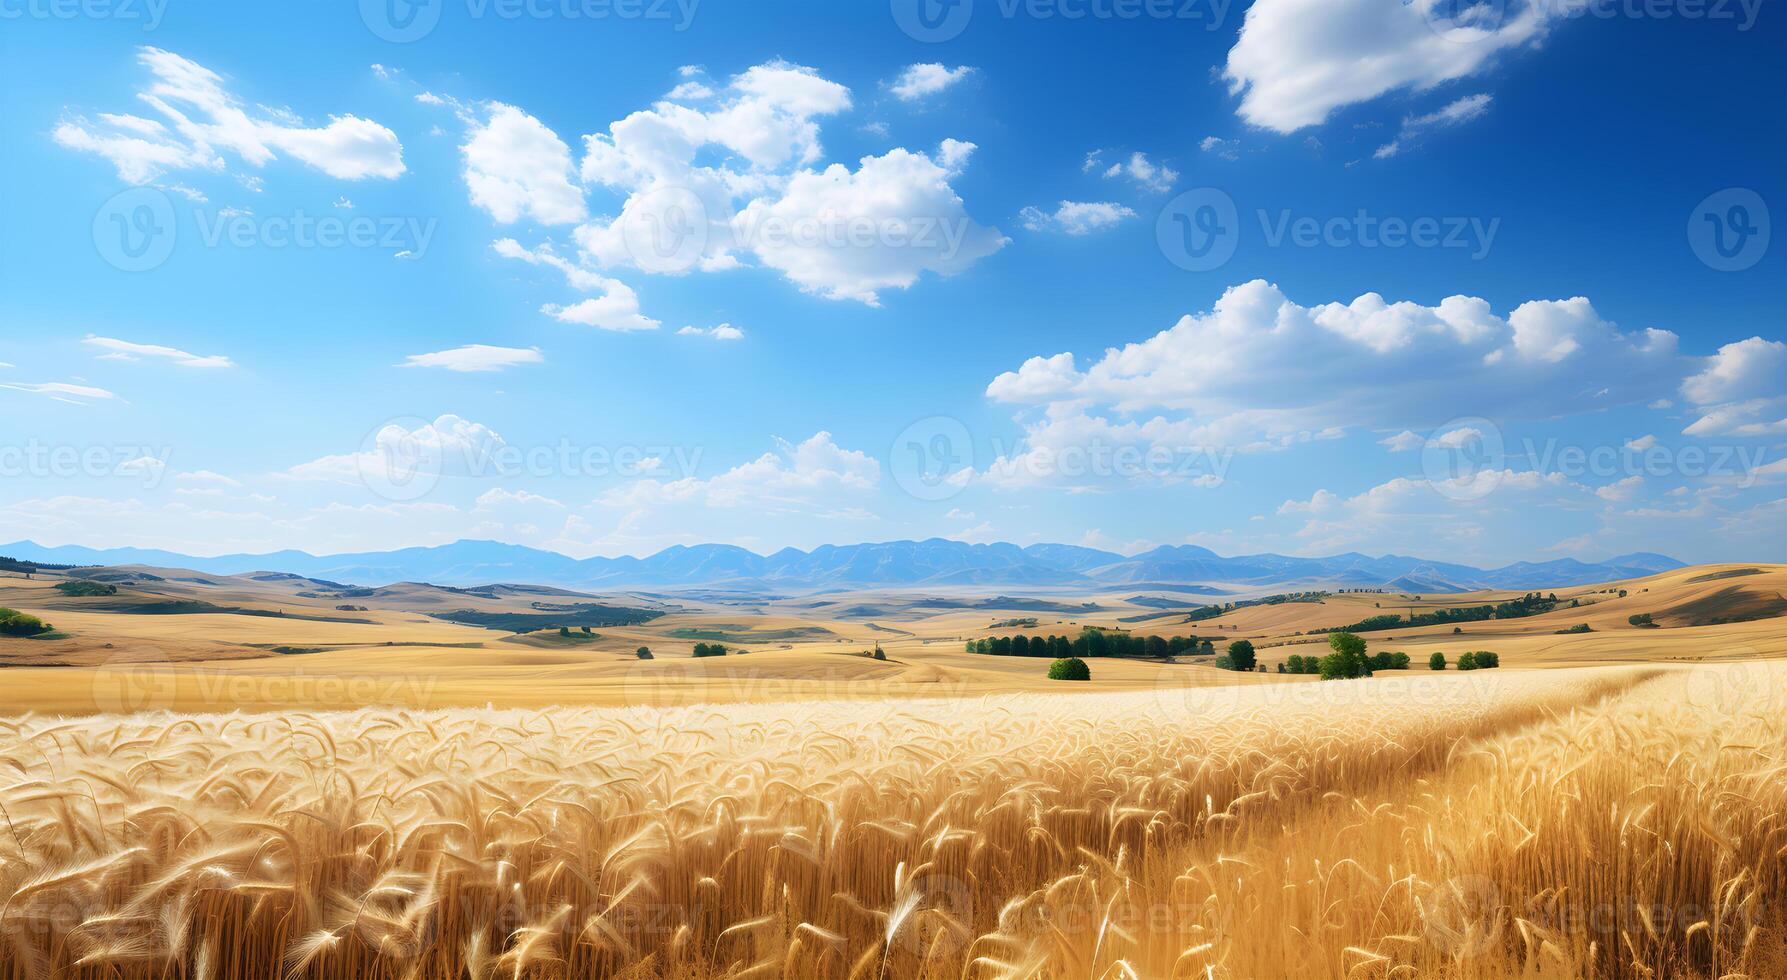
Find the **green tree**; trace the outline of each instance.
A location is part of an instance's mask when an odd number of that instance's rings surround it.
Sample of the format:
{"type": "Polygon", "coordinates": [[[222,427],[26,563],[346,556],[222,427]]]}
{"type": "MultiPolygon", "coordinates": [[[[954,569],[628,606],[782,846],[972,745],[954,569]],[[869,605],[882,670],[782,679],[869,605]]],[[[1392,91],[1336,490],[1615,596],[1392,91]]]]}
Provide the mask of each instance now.
{"type": "Polygon", "coordinates": [[[1365,655],[1366,642],[1355,634],[1344,632],[1329,633],[1329,645],[1332,652],[1320,661],[1320,674],[1324,680],[1356,678],[1370,675],[1370,667],[1365,655]]]}
{"type": "Polygon", "coordinates": [[[1457,669],[1461,671],[1471,671],[1477,669],[1477,663],[1475,653],[1467,651],[1459,656],[1457,663],[1457,669]]]}
{"type": "Polygon", "coordinates": [[[1431,670],[1442,671],[1446,669],[1447,663],[1447,659],[1443,652],[1435,651],[1429,659],[1429,666],[1431,670]]]}
{"type": "Polygon", "coordinates": [[[1249,640],[1241,639],[1231,642],[1228,646],[1228,656],[1235,670],[1252,672],[1256,665],[1256,654],[1254,646],[1249,640]]]}
{"type": "Polygon", "coordinates": [[[635,652],[636,658],[640,660],[650,660],[654,659],[653,655],[649,647],[643,646],[639,646],[635,652]]]}
{"type": "Polygon", "coordinates": [[[1048,671],[1048,676],[1050,680],[1090,681],[1090,671],[1088,665],[1082,660],[1075,657],[1054,660],[1048,671]]]}
{"type": "Polygon", "coordinates": [[[1199,656],[1213,656],[1215,652],[1213,641],[1205,639],[1199,643],[1198,652],[1199,656]]]}
{"type": "Polygon", "coordinates": [[[561,626],[558,631],[560,636],[567,638],[571,635],[570,631],[568,627],[561,626]]]}

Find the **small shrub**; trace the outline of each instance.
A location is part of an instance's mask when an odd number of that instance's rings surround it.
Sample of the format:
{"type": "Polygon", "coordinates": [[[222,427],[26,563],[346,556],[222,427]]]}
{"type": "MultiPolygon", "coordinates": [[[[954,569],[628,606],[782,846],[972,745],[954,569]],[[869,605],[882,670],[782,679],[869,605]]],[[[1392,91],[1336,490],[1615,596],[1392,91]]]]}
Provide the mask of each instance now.
{"type": "Polygon", "coordinates": [[[1645,613],[1643,614],[1635,614],[1628,617],[1629,624],[1635,627],[1655,627],[1652,614],[1645,613]]]}
{"type": "Polygon", "coordinates": [[[1076,657],[1071,657],[1056,660],[1049,666],[1048,677],[1052,680],[1081,681],[1090,681],[1090,671],[1088,665],[1082,660],[1076,657]]]}
{"type": "Polygon", "coordinates": [[[1457,663],[1457,669],[1461,671],[1471,671],[1477,669],[1476,653],[1467,651],[1459,656],[1457,663]]]}
{"type": "Polygon", "coordinates": [[[1447,660],[1445,656],[1442,652],[1434,652],[1429,659],[1429,666],[1431,670],[1442,671],[1446,669],[1447,664],[1447,660]]]}
{"type": "Polygon", "coordinates": [[[0,634],[16,636],[34,636],[51,631],[54,627],[34,616],[6,608],[0,607],[0,634]]]}
{"type": "Polygon", "coordinates": [[[1558,635],[1584,634],[1594,632],[1592,628],[1587,623],[1582,623],[1563,630],[1556,631],[1558,635]]]}
{"type": "Polygon", "coordinates": [[[640,660],[650,660],[655,659],[649,647],[641,646],[636,649],[635,654],[636,658],[640,660]]]}

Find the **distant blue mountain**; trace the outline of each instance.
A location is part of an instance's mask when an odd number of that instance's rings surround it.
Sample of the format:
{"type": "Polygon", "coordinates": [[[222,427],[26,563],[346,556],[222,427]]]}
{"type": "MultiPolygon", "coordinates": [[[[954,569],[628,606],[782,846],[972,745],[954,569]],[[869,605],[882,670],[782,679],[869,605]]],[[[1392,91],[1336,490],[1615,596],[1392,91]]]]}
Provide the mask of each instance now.
{"type": "Polygon", "coordinates": [[[151,549],[93,549],[75,546],[45,547],[26,541],[0,546],[0,555],[56,565],[143,565],[187,569],[218,575],[276,571],[368,586],[417,581],[456,586],[504,583],[596,588],[724,586],[749,589],[812,590],[860,587],[957,585],[1160,589],[1204,583],[1250,588],[1392,588],[1402,591],[1442,593],[1478,589],[1544,589],[1632,578],[1683,567],[1683,563],[1659,554],[1633,553],[1590,564],[1568,558],[1487,569],[1398,555],[1372,556],[1356,553],[1311,558],[1266,554],[1224,557],[1197,545],[1164,546],[1135,556],[1071,545],[977,544],[936,538],[777,551],[768,557],[730,545],[673,546],[648,557],[574,559],[554,552],[498,542],[465,540],[441,546],[325,556],[297,551],[198,557],[151,549]]]}

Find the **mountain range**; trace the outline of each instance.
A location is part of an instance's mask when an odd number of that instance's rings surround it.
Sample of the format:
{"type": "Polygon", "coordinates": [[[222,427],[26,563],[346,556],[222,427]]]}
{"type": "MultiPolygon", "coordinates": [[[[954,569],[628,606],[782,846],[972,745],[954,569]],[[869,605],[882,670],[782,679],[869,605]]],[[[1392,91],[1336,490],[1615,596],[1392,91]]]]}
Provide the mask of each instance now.
{"type": "Polygon", "coordinates": [[[732,545],[673,546],[650,556],[576,559],[554,552],[500,542],[464,540],[440,546],[324,556],[298,551],[199,557],[152,549],[94,549],[77,546],[43,547],[27,540],[0,546],[0,555],[50,565],[138,565],[188,569],[218,575],[278,571],[355,585],[375,586],[414,581],[454,586],[520,583],[580,589],[719,587],[747,590],[813,590],[897,586],[983,586],[1164,588],[1197,584],[1231,585],[1251,590],[1273,586],[1316,588],[1387,588],[1415,593],[1503,589],[1546,589],[1639,577],[1682,567],[1684,563],[1660,554],[1632,553],[1591,564],[1568,558],[1538,563],[1520,562],[1491,570],[1394,554],[1376,557],[1355,553],[1312,558],[1265,554],[1225,557],[1195,545],[1164,546],[1133,556],[1068,544],[977,544],[936,538],[822,547],[809,551],[787,548],[765,556],[732,545]]]}

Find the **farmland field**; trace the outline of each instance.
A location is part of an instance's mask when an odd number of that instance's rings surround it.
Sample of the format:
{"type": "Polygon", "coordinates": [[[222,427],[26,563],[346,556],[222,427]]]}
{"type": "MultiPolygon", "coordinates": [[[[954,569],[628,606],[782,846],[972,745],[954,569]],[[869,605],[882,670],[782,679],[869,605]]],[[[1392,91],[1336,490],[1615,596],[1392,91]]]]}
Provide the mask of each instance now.
{"type": "Polygon", "coordinates": [[[1203,621],[1114,594],[1086,597],[1099,611],[1037,614],[886,593],[734,606],[604,595],[652,612],[612,626],[512,633],[426,615],[469,607],[499,617],[540,602],[406,586],[339,604],[227,578],[200,586],[141,576],[110,596],[68,596],[45,580],[0,579],[1,602],[53,622],[50,638],[0,640],[7,714],[0,721],[0,977],[801,977],[1776,976],[1786,969],[1781,822],[1787,817],[1787,631],[1767,612],[1787,572],[1747,567],[1690,568],[1631,582],[1566,590],[1544,615],[1366,634],[1371,648],[1414,652],[1415,669],[1332,683],[1269,669],[1294,652],[1326,649],[1325,629],[1400,605],[1404,614],[1509,597],[1358,594],[1240,608],[1203,621]],[[1207,656],[1093,659],[1090,683],[1048,681],[1045,660],[967,653],[968,641],[1012,630],[1044,633],[1100,627],[1255,641],[1266,674],[1218,670],[1207,656]],[[260,613],[139,614],[119,599],[202,600],[260,613]],[[1427,654],[1497,649],[1501,670],[1431,672],[1427,654]],[[696,636],[764,641],[696,660],[696,636]]]}

